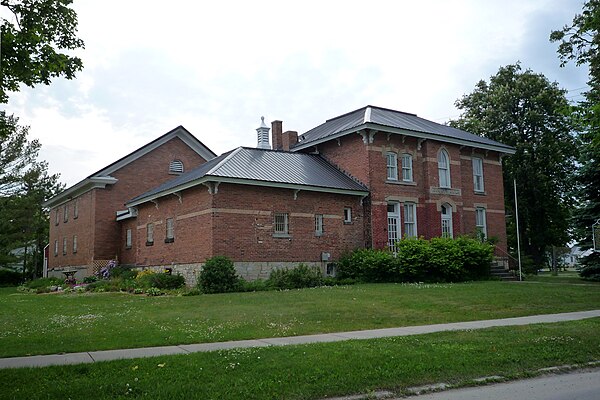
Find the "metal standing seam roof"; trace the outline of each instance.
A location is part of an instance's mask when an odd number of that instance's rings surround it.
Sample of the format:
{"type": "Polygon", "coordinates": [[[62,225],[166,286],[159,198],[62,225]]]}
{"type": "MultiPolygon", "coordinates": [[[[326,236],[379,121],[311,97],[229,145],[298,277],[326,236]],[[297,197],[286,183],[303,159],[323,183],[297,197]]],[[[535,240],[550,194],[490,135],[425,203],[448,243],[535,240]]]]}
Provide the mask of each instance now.
{"type": "Polygon", "coordinates": [[[155,198],[184,186],[188,187],[195,181],[201,180],[205,181],[212,180],[202,178],[222,178],[240,180],[264,182],[266,187],[270,183],[285,184],[301,186],[361,192],[368,192],[368,188],[347,175],[318,155],[302,153],[294,153],[255,148],[239,147],[212,160],[129,201],[128,204],[137,203],[141,200],[155,198]]]}
{"type": "Polygon", "coordinates": [[[332,136],[346,133],[350,133],[367,124],[371,124],[439,136],[439,140],[444,141],[444,138],[471,142],[476,144],[496,147],[510,153],[514,151],[512,147],[490,139],[472,134],[465,131],[421,118],[416,115],[369,105],[346,114],[328,120],[324,123],[299,136],[302,140],[293,147],[301,149],[315,142],[321,142],[332,136]]]}

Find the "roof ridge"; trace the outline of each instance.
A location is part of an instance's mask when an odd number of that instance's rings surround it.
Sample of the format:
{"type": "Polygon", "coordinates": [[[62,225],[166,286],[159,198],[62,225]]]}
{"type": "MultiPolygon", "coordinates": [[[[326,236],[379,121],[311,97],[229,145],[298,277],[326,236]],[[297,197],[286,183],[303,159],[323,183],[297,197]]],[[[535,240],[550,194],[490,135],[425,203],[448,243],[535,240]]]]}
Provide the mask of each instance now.
{"type": "Polygon", "coordinates": [[[238,147],[229,154],[215,166],[205,173],[205,177],[206,175],[210,175],[212,174],[217,170],[232,157],[243,149],[242,145],[238,147]]]}

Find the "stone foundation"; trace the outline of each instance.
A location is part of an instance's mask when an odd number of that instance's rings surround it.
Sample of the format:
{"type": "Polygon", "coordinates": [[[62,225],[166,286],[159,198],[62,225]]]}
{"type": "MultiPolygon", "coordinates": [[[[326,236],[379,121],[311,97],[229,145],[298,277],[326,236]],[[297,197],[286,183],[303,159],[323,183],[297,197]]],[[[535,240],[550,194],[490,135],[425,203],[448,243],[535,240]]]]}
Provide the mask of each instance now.
{"type": "MultiPolygon", "coordinates": [[[[261,279],[268,279],[271,272],[276,269],[290,269],[298,266],[301,262],[234,262],[234,266],[238,275],[244,279],[250,281],[261,279]]],[[[197,281],[198,275],[204,264],[202,263],[194,263],[190,264],[180,264],[139,267],[134,269],[141,271],[147,269],[157,272],[164,272],[166,268],[170,268],[173,274],[183,275],[186,282],[186,286],[193,287],[197,285],[197,281]]],[[[326,272],[326,263],[322,262],[304,262],[305,265],[318,267],[324,275],[326,272]]]]}

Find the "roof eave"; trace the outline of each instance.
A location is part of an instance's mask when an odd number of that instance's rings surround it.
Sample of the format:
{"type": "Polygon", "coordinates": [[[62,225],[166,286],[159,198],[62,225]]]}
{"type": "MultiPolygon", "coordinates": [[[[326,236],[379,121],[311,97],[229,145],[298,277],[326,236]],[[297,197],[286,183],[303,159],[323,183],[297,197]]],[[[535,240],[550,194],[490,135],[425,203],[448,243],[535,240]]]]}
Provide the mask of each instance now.
{"type": "Polygon", "coordinates": [[[104,188],[108,185],[112,185],[118,182],[118,179],[110,176],[104,176],[98,177],[94,176],[85,179],[73,186],[67,189],[43,203],[42,204],[43,207],[55,207],[65,203],[78,196],[90,190],[98,188],[104,188]]]}
{"type": "Polygon", "coordinates": [[[135,207],[141,204],[152,201],[165,196],[172,194],[209,182],[230,183],[257,186],[262,186],[280,188],[284,188],[293,190],[323,192],[338,194],[344,194],[358,196],[365,196],[369,194],[368,189],[360,190],[336,188],[295,184],[256,180],[206,175],[206,176],[176,187],[126,203],[126,207],[135,207]]]}
{"type": "Polygon", "coordinates": [[[293,152],[312,147],[359,131],[365,129],[371,129],[421,138],[434,140],[477,148],[495,151],[507,154],[515,154],[516,149],[510,146],[501,146],[475,142],[467,140],[429,133],[398,128],[372,123],[364,123],[360,125],[304,144],[300,143],[289,151],[293,152]]]}

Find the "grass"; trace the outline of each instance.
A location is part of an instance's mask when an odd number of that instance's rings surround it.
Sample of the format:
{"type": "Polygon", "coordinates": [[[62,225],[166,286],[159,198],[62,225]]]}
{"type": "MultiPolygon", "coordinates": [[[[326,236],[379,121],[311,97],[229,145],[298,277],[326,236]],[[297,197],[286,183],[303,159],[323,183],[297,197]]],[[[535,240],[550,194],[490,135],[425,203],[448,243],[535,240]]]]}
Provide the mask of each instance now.
{"type": "Polygon", "coordinates": [[[18,292],[14,289],[0,289],[0,357],[167,345],[288,336],[320,333],[477,320],[595,309],[600,305],[600,286],[508,283],[490,281],[460,284],[415,285],[377,284],[271,292],[241,293],[184,297],[150,297],[116,293],[52,294],[38,295],[18,292]]]}
{"type": "Polygon", "coordinates": [[[558,275],[554,275],[549,271],[542,271],[537,274],[539,275],[530,275],[526,277],[526,281],[533,282],[556,283],[580,284],[591,285],[600,285],[600,282],[591,281],[582,279],[577,271],[568,270],[558,272],[558,275]]]}
{"type": "Polygon", "coordinates": [[[527,376],[539,368],[565,364],[584,363],[600,359],[600,345],[597,334],[600,329],[600,317],[591,320],[469,331],[447,332],[416,336],[282,347],[256,348],[130,360],[124,360],[72,366],[0,370],[0,399],[86,398],[90,399],[117,398],[184,399],[313,399],[385,389],[400,393],[408,387],[431,383],[446,382],[460,385],[482,376],[501,375],[513,378],[527,376]]]}

